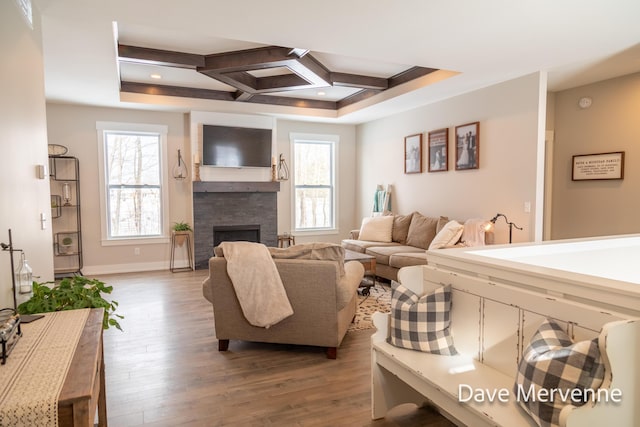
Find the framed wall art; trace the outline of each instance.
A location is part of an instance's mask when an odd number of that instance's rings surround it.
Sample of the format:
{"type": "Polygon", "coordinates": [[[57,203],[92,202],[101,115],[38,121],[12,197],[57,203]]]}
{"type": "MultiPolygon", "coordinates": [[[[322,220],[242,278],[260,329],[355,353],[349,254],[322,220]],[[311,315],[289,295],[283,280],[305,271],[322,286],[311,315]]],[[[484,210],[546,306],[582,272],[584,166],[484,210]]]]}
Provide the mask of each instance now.
{"type": "Polygon", "coordinates": [[[589,180],[620,180],[624,178],[624,152],[612,152],[608,153],[604,153],[581,155],[573,155],[572,181],[589,180]]]}
{"type": "Polygon", "coordinates": [[[455,170],[478,169],[479,167],[479,145],[480,140],[479,135],[479,122],[476,122],[463,125],[456,126],[455,131],[456,157],[455,170]]]}
{"type": "Polygon", "coordinates": [[[418,173],[422,173],[422,134],[415,134],[406,137],[404,142],[405,162],[405,174],[418,173]]]}
{"type": "Polygon", "coordinates": [[[436,130],[428,133],[428,157],[429,159],[428,172],[433,172],[448,171],[448,128],[436,130]]]}

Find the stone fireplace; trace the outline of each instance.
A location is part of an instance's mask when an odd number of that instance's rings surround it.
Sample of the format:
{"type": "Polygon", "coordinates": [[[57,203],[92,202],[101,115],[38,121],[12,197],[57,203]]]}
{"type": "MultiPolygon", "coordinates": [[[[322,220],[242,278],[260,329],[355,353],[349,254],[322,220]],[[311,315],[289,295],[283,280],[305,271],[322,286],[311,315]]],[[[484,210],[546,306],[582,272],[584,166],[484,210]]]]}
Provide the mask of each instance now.
{"type": "Polygon", "coordinates": [[[193,182],[194,241],[195,269],[208,268],[208,260],[213,254],[213,247],[224,241],[235,241],[240,240],[257,241],[269,246],[277,246],[277,192],[280,186],[280,182],[193,182]],[[219,241],[214,241],[214,234],[218,235],[219,241]]]}

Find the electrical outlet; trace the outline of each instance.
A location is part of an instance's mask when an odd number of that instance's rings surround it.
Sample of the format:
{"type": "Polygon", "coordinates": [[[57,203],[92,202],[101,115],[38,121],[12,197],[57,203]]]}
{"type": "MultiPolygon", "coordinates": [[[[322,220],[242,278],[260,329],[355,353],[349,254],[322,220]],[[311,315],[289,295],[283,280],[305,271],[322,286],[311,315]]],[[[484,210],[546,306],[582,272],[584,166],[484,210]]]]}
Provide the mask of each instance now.
{"type": "Polygon", "coordinates": [[[524,212],[526,213],[530,213],[531,211],[531,202],[527,201],[528,202],[524,202],[524,212]]]}
{"type": "Polygon", "coordinates": [[[134,255],[138,256],[139,254],[140,256],[140,248],[136,247],[135,249],[134,247],[134,255]]]}

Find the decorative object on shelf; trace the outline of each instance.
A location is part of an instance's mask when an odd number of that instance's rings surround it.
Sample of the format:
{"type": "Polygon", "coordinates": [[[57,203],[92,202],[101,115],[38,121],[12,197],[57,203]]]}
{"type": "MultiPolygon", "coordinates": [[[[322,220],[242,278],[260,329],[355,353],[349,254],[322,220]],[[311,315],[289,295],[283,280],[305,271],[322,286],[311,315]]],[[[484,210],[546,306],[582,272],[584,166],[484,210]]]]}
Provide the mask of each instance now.
{"type": "Polygon", "coordinates": [[[289,169],[284,157],[283,153],[280,153],[277,171],[277,180],[280,181],[285,181],[289,179],[289,169]]]}
{"type": "Polygon", "coordinates": [[[102,294],[111,294],[113,288],[96,279],[90,279],[83,276],[65,277],[58,282],[33,283],[33,297],[18,306],[18,312],[23,316],[27,314],[52,312],[80,308],[104,308],[103,329],[107,329],[112,326],[123,331],[117,319],[123,319],[123,315],[115,314],[118,305],[118,301],[107,301],[102,294]]]}
{"type": "Polygon", "coordinates": [[[573,166],[572,171],[572,181],[591,180],[620,180],[624,179],[624,158],[625,152],[610,152],[608,153],[603,153],[580,155],[574,155],[572,162],[573,166]]]}
{"type": "Polygon", "coordinates": [[[490,226],[488,231],[495,226],[496,221],[500,218],[498,217],[502,217],[506,220],[505,221],[509,227],[509,243],[512,243],[512,231],[514,227],[519,230],[523,230],[523,228],[519,227],[515,224],[514,223],[509,221],[507,217],[503,214],[499,213],[497,213],[490,221],[491,226],[490,226]]]}
{"type": "Polygon", "coordinates": [[[31,267],[29,265],[24,252],[22,252],[21,257],[20,264],[16,273],[16,278],[15,276],[16,284],[15,288],[16,296],[16,302],[19,304],[31,298],[33,291],[32,287],[33,281],[33,276],[31,267]]]}
{"type": "Polygon", "coordinates": [[[404,170],[405,174],[418,173],[422,173],[422,134],[417,134],[413,135],[410,135],[404,138],[404,153],[405,165],[404,170]]]}
{"type": "Polygon", "coordinates": [[[463,125],[456,126],[455,131],[456,157],[455,170],[479,169],[479,122],[475,122],[463,125]]]}
{"type": "Polygon", "coordinates": [[[274,156],[272,156],[271,167],[271,181],[273,182],[277,181],[277,172],[276,157],[274,156]]]}
{"type": "Polygon", "coordinates": [[[435,130],[428,133],[428,157],[429,161],[428,168],[428,172],[448,171],[448,128],[438,130],[435,130]]]}
{"type": "Polygon", "coordinates": [[[65,181],[62,186],[63,194],[64,206],[70,206],[71,204],[71,187],[69,183],[65,181]]]}
{"type": "Polygon", "coordinates": [[[73,244],[73,240],[72,238],[67,236],[62,239],[59,245],[59,252],[63,254],[71,253],[72,252],[71,248],[73,244]]]}
{"type": "Polygon", "coordinates": [[[182,158],[180,149],[178,149],[178,159],[173,169],[173,175],[174,179],[179,180],[183,180],[187,178],[188,174],[188,170],[184,161],[182,158]]]}
{"type": "Polygon", "coordinates": [[[200,174],[200,166],[201,164],[199,155],[198,151],[194,156],[194,181],[201,181],[200,174]]]}
{"type": "Polygon", "coordinates": [[[48,155],[51,156],[60,156],[64,155],[68,152],[68,148],[64,146],[57,144],[48,144],[48,155]]]}

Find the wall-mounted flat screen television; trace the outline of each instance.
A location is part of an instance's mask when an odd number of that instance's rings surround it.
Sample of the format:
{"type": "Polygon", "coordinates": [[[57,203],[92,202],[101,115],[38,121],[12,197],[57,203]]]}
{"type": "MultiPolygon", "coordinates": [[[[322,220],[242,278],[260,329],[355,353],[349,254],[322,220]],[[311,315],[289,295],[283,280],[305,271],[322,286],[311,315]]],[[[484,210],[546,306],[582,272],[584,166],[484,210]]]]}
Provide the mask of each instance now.
{"type": "Polygon", "coordinates": [[[203,125],[203,165],[223,167],[270,167],[272,155],[272,129],[264,129],[208,125],[203,125]]]}

